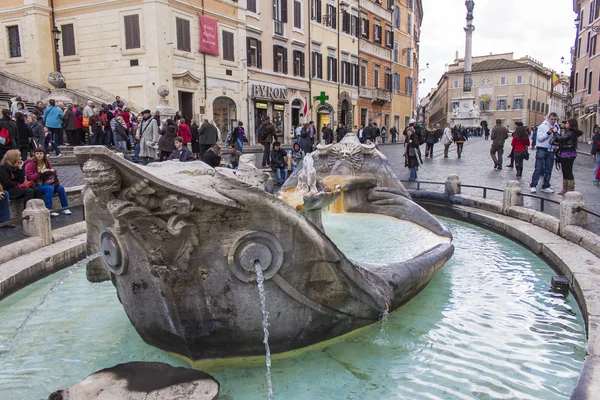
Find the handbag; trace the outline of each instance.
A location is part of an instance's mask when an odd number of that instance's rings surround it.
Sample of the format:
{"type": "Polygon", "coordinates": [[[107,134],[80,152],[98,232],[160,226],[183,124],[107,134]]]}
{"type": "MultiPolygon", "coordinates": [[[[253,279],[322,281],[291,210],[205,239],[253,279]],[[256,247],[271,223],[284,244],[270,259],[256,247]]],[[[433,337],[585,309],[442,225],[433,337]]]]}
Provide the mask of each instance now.
{"type": "Polygon", "coordinates": [[[43,173],[41,177],[41,180],[45,186],[52,186],[56,187],[59,186],[59,182],[58,177],[55,171],[48,171],[44,173],[43,173]]]}
{"type": "Polygon", "coordinates": [[[530,158],[530,155],[528,150],[526,148],[525,152],[525,156],[524,159],[527,160],[531,159],[530,158]]]}
{"type": "Polygon", "coordinates": [[[36,183],[32,181],[26,181],[22,183],[18,185],[17,184],[17,188],[34,188],[36,185],[36,183]]]}

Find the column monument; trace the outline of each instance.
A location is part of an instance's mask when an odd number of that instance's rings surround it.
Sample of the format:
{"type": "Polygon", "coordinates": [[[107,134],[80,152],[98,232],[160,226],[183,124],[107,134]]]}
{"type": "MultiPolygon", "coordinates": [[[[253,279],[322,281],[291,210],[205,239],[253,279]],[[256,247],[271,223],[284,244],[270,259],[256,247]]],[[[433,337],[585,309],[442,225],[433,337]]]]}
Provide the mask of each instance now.
{"type": "Polygon", "coordinates": [[[480,125],[480,114],[478,105],[472,92],[473,81],[472,80],[472,39],[475,28],[473,24],[474,15],[473,12],[475,4],[474,0],[467,0],[465,3],[467,10],[467,26],[464,28],[466,33],[465,55],[464,64],[464,74],[463,91],[462,96],[458,99],[459,105],[452,110],[452,121],[453,125],[461,124],[464,127],[476,127],[480,125]]]}

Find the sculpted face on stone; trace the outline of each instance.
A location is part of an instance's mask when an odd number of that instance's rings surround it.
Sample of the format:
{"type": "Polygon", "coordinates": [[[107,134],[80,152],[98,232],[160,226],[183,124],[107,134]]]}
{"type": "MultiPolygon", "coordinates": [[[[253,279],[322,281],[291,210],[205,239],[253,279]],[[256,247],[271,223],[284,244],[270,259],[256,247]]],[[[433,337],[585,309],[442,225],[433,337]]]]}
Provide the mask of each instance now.
{"type": "MultiPolygon", "coordinates": [[[[99,146],[75,148],[75,154],[88,182],[85,198],[89,252],[102,252],[104,261],[89,266],[88,276],[95,280],[110,279],[132,324],[147,343],[192,359],[260,355],[264,353],[262,317],[256,284],[255,263],[261,266],[270,317],[270,344],[273,352],[292,350],[335,337],[375,322],[386,307],[393,311],[416,295],[453,254],[451,235],[443,225],[411,200],[382,155],[375,147],[358,144],[354,134],[340,144],[322,147],[308,157],[317,171],[305,167],[307,185],[318,189],[304,195],[298,210],[265,191],[267,180],[253,165],[241,163],[239,171],[211,167],[201,162],[169,162],[138,166],[99,146]],[[322,230],[321,210],[341,197],[348,212],[381,214],[414,222],[447,239],[409,261],[377,265],[349,260],[322,230]],[[352,179],[342,188],[324,191],[322,180],[332,172],[352,170],[352,179]]],[[[292,176],[295,190],[301,169],[292,176]]]]}

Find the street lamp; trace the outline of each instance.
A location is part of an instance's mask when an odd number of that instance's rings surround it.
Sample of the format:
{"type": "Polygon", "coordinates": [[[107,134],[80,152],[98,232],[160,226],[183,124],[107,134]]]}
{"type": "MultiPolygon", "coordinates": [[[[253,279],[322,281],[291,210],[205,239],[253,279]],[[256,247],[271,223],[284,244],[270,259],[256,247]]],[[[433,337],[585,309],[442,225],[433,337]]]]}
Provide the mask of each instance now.
{"type": "Polygon", "coordinates": [[[55,60],[55,67],[56,71],[60,73],[61,71],[60,63],[59,46],[59,42],[61,34],[61,32],[55,25],[53,29],[51,32],[52,32],[55,44],[55,51],[56,55],[55,60]]]}

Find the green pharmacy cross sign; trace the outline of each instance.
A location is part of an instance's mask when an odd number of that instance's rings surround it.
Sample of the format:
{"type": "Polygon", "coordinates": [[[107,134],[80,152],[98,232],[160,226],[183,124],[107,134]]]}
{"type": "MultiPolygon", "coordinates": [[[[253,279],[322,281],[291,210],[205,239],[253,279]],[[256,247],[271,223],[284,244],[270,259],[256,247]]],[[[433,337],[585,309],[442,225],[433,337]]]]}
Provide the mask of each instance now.
{"type": "Polygon", "coordinates": [[[321,106],[322,105],[326,104],[326,101],[329,100],[329,96],[327,96],[325,92],[321,92],[319,96],[315,96],[314,99],[320,101],[321,106]]]}

